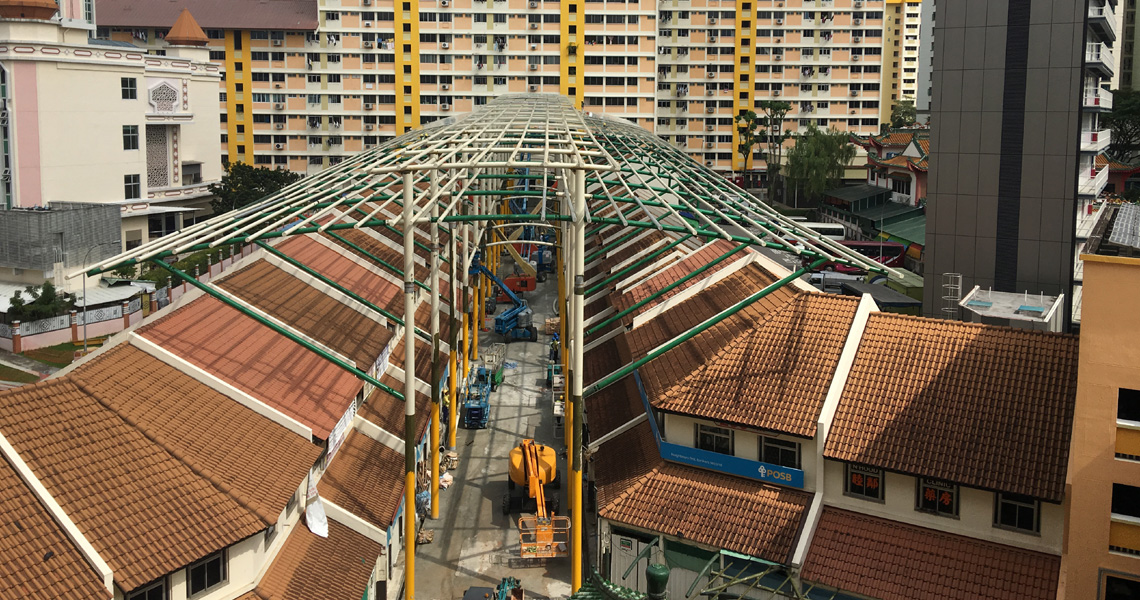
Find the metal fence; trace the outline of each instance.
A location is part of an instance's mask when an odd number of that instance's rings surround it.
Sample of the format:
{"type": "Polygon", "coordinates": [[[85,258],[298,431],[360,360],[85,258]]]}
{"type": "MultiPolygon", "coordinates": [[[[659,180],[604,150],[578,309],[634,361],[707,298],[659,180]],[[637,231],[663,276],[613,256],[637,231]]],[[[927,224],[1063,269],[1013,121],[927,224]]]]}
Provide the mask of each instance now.
{"type": "Polygon", "coordinates": [[[116,319],[121,319],[123,315],[122,306],[121,304],[114,305],[86,311],[86,314],[82,311],[78,313],[78,324],[81,325],[108,321],[116,319]]]}
{"type": "Polygon", "coordinates": [[[12,331],[10,326],[6,324],[0,323],[0,338],[8,339],[12,339],[12,331]]]}
{"type": "Polygon", "coordinates": [[[20,328],[21,336],[30,336],[68,328],[70,327],[70,319],[68,315],[62,315],[56,317],[21,323],[20,328]]]}
{"type": "Polygon", "coordinates": [[[154,293],[157,303],[157,307],[161,310],[170,304],[170,288],[165,286],[164,287],[157,289],[154,293]]]}

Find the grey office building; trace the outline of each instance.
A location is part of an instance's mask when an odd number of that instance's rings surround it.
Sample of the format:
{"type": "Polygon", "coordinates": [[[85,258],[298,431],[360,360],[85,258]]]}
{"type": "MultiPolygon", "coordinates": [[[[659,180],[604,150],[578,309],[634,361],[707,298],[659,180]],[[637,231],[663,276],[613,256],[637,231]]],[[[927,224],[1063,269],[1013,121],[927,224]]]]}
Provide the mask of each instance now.
{"type": "Polygon", "coordinates": [[[1075,255],[1079,251],[1078,224],[1091,217],[1092,200],[1107,181],[1107,169],[1096,170],[1095,156],[1107,146],[1108,136],[1099,123],[1107,93],[1101,89],[1111,76],[1115,21],[1106,19],[1115,4],[1102,0],[940,0],[937,5],[934,34],[931,110],[932,129],[925,256],[925,315],[942,317],[943,273],[961,273],[963,294],[976,285],[1000,291],[1066,295],[1066,315],[1072,307],[1075,255]]]}

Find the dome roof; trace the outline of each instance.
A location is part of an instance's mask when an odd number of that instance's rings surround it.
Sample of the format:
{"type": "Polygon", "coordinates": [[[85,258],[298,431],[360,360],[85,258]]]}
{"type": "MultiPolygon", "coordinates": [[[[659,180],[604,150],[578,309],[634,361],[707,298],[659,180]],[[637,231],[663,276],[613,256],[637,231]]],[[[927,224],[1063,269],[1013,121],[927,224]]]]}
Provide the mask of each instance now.
{"type": "Polygon", "coordinates": [[[208,44],[209,40],[205,33],[193,17],[188,9],[184,8],[179,16],[165,37],[165,41],[170,45],[204,46],[208,44]]]}
{"type": "Polygon", "coordinates": [[[0,18],[50,20],[58,10],[58,6],[54,0],[0,0],[0,18]]]}

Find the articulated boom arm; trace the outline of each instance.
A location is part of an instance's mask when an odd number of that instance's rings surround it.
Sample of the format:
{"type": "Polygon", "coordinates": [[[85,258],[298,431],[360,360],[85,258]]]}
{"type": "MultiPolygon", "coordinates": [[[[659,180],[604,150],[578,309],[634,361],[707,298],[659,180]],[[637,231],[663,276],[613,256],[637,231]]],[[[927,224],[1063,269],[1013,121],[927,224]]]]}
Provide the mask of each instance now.
{"type": "Polygon", "coordinates": [[[525,459],[528,478],[528,484],[530,496],[536,500],[536,516],[540,524],[549,521],[546,505],[544,490],[544,485],[539,467],[538,444],[531,442],[524,448],[524,461],[525,459]]]}
{"type": "Polygon", "coordinates": [[[524,301],[520,298],[493,273],[480,262],[478,254],[472,263],[469,271],[471,275],[476,275],[482,273],[492,280],[502,290],[507,294],[516,307],[522,306],[524,301]]]}

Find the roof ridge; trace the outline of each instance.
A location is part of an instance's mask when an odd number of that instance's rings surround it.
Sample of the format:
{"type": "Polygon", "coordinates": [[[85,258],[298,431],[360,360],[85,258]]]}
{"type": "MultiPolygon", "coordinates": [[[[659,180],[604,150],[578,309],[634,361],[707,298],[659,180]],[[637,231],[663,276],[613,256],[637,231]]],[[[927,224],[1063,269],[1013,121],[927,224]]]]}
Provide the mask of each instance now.
{"type": "Polygon", "coordinates": [[[69,381],[82,392],[95,400],[105,408],[175,459],[182,463],[194,474],[204,479],[217,489],[232,499],[240,506],[255,516],[267,525],[273,525],[277,521],[274,516],[265,514],[251,505],[251,500],[241,493],[237,492],[215,475],[211,470],[196,463],[180,452],[168,446],[164,441],[142,426],[136,421],[117,410],[98,394],[88,387],[86,383],[77,378],[81,371],[77,370],[61,378],[69,381]]]}
{"type": "Polygon", "coordinates": [[[1023,335],[1027,337],[1048,338],[1067,338],[1078,339],[1078,334],[1015,328],[1007,326],[961,321],[953,321],[930,317],[884,312],[875,312],[870,315],[872,319],[877,318],[895,320],[922,321],[948,327],[959,326],[963,328],[1006,332],[1016,335],[1023,335]]]}

